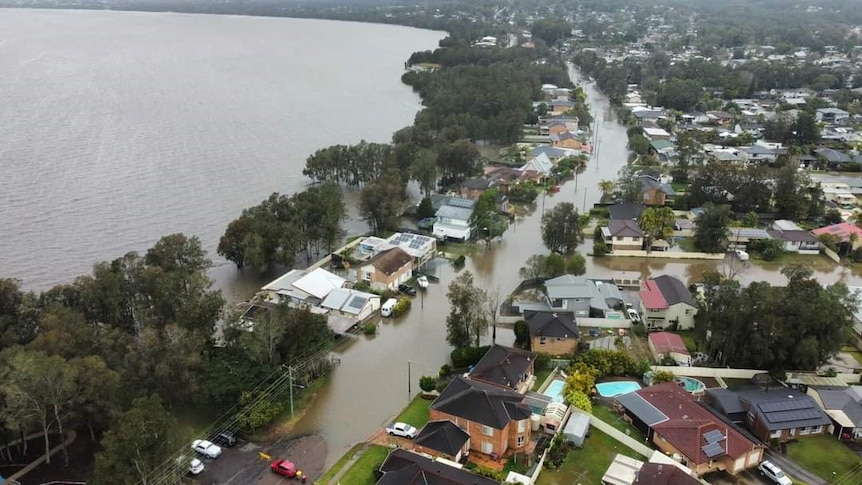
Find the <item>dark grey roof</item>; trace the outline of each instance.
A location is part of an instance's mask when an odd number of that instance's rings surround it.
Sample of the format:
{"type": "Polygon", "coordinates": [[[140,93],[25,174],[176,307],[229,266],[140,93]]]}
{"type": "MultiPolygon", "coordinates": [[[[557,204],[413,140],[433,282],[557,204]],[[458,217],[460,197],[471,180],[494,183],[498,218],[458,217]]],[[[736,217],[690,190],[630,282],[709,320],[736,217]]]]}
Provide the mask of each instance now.
{"type": "Polygon", "coordinates": [[[545,312],[525,311],[524,318],[528,325],[531,336],[535,336],[561,338],[579,338],[579,330],[573,314],[568,312],[545,312]]]}
{"type": "Polygon", "coordinates": [[[633,485],[700,485],[698,480],[688,475],[681,469],[675,466],[665,464],[648,462],[643,465],[636,475],[633,485]]]}
{"type": "Polygon", "coordinates": [[[472,473],[466,470],[440,463],[418,454],[399,448],[391,452],[380,468],[383,475],[376,485],[499,485],[496,481],[472,473]]]}
{"type": "Polygon", "coordinates": [[[841,410],[853,422],[856,427],[862,427],[862,404],[854,400],[855,396],[848,388],[826,389],[819,388],[817,391],[823,403],[824,410],[841,410]]]}
{"type": "Polygon", "coordinates": [[[808,242],[812,243],[819,241],[814,235],[807,231],[801,230],[791,230],[787,231],[775,230],[767,230],[768,234],[775,239],[792,242],[808,242]]]}
{"type": "Polygon", "coordinates": [[[640,216],[644,209],[643,205],[630,202],[624,202],[607,206],[609,213],[609,219],[636,219],[640,216]]]}
{"type": "Polygon", "coordinates": [[[534,353],[522,350],[506,347],[499,345],[493,345],[484,355],[468,375],[472,378],[507,388],[514,388],[532,368],[535,357],[534,353]]]}
{"type": "Polygon", "coordinates": [[[663,183],[656,179],[650,176],[646,175],[642,175],[637,178],[640,180],[642,187],[642,191],[653,190],[658,190],[663,192],[669,195],[675,195],[676,193],[674,189],[670,185],[663,183]]]}
{"type": "Polygon", "coordinates": [[[461,183],[461,187],[473,190],[483,190],[487,189],[496,185],[496,181],[480,178],[471,178],[465,180],[461,183]]]}
{"type": "Polygon", "coordinates": [[[753,411],[769,431],[820,425],[829,425],[831,420],[812,398],[806,394],[794,389],[780,387],[767,390],[744,391],[739,393],[740,398],[750,403],[751,407],[748,412],[753,411]]]}
{"type": "Polygon", "coordinates": [[[707,394],[713,397],[714,401],[712,406],[718,411],[726,415],[744,413],[745,409],[736,392],[723,388],[712,388],[705,390],[707,394]]]}
{"type": "Polygon", "coordinates": [[[749,154],[755,155],[756,154],[770,155],[775,154],[775,150],[756,144],[742,149],[749,154]]]}
{"type": "Polygon", "coordinates": [[[532,413],[528,406],[521,404],[523,396],[517,392],[506,390],[496,386],[471,380],[459,375],[449,384],[431,405],[432,409],[454,416],[459,417],[501,430],[511,421],[517,421],[528,419],[532,413]]]}
{"type": "Polygon", "coordinates": [[[446,420],[436,421],[428,422],[414,439],[414,443],[446,455],[453,456],[457,455],[464,445],[469,439],[469,435],[466,431],[450,421],[446,420]]]}
{"type": "Polygon", "coordinates": [[[614,397],[616,401],[622,405],[629,412],[637,417],[648,426],[650,427],[666,421],[670,418],[663,413],[642,397],[636,392],[631,392],[614,397]]]}
{"type": "Polygon", "coordinates": [[[815,153],[825,158],[828,163],[847,163],[851,161],[850,157],[846,154],[842,152],[829,148],[820,148],[813,151],[816,152],[815,153]]]}
{"type": "Polygon", "coordinates": [[[643,237],[644,233],[635,221],[631,219],[612,219],[608,221],[608,230],[611,236],[618,237],[643,237]]]}
{"type": "Polygon", "coordinates": [[[669,306],[679,303],[685,303],[697,308],[697,304],[690,292],[680,280],[675,277],[667,275],[662,275],[653,279],[658,287],[662,295],[669,306]]]}

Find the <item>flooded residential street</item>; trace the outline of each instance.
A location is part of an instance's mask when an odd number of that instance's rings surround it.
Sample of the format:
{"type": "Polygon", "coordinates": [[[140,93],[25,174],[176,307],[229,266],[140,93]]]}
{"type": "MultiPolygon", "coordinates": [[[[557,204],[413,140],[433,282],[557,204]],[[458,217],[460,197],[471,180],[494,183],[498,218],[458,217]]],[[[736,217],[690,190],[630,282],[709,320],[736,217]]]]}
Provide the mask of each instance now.
{"type": "MultiPolygon", "coordinates": [[[[326,386],[320,390],[312,407],[292,431],[297,434],[320,433],[328,445],[327,466],[331,465],[356,442],[364,440],[398,413],[418,391],[418,381],[421,376],[435,374],[448,359],[451,349],[445,341],[445,319],[448,312],[447,286],[456,273],[451,264],[443,264],[436,269],[441,282],[431,284],[427,291],[415,297],[410,312],[398,320],[384,319],[376,336],[357,335],[335,352],[342,362],[332,373],[326,386]]],[[[613,179],[627,159],[625,128],[619,124],[606,98],[599,93],[591,83],[585,87],[595,117],[600,147],[578,179],[577,188],[574,181],[567,182],[558,193],[540,197],[535,206],[509,228],[501,241],[494,241],[488,249],[481,246],[468,258],[464,269],[474,272],[478,284],[490,291],[511,292],[519,283],[518,270],[530,255],[546,252],[540,238],[540,222],[543,203],[546,210],[563,201],[571,202],[580,208],[597,202],[600,194],[596,184],[603,179],[613,179]]],[[[669,273],[687,282],[697,281],[705,270],[714,269],[721,262],[649,260],[642,258],[593,258],[587,257],[587,275],[591,277],[646,277],[669,273]]],[[[859,273],[836,265],[821,257],[811,257],[818,265],[817,277],[825,283],[843,280],[852,284],[862,282],[859,273]]],[[[738,275],[741,281],[765,280],[774,283],[783,283],[778,267],[749,266],[738,275]]],[[[505,329],[498,332],[497,343],[511,344],[515,338],[511,330],[505,329]]],[[[592,248],[589,238],[580,249],[584,254],[592,248]]],[[[490,331],[484,340],[490,343],[490,331]]]]}

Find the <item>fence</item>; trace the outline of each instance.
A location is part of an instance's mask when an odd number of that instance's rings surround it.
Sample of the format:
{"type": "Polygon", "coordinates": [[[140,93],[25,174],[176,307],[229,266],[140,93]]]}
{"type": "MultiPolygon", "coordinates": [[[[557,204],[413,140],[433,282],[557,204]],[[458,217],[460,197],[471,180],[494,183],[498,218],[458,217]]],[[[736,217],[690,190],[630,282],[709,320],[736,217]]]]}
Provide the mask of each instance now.
{"type": "Polygon", "coordinates": [[[835,262],[840,264],[840,258],[837,253],[827,247],[824,246],[822,249],[824,254],[835,262]]]}
{"type": "Polygon", "coordinates": [[[607,423],[596,417],[591,415],[590,418],[590,424],[601,431],[607,434],[621,443],[647,458],[651,457],[653,453],[653,449],[643,444],[607,423]]]}
{"type": "Polygon", "coordinates": [[[605,256],[620,257],[644,257],[656,259],[673,259],[682,260],[687,259],[710,260],[723,260],[726,254],[720,253],[688,252],[670,251],[655,251],[649,252],[642,250],[615,250],[611,253],[609,253],[605,256]]]}

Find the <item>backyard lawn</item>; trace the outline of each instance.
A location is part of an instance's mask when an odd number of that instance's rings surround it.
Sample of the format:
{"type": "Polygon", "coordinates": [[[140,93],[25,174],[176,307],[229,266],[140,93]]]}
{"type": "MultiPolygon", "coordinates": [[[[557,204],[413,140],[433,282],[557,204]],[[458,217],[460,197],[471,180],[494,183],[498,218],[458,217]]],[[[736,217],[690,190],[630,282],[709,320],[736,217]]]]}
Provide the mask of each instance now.
{"type": "Polygon", "coordinates": [[[554,369],[554,367],[549,365],[547,369],[544,369],[536,372],[536,378],[535,385],[533,390],[538,391],[547,378],[550,376],[554,369]]]}
{"type": "Polygon", "coordinates": [[[377,482],[376,471],[388,455],[390,449],[386,447],[377,445],[369,445],[365,451],[339,479],[341,483],[356,485],[373,485],[377,482]]]}
{"type": "Polygon", "coordinates": [[[541,473],[537,482],[538,485],[598,484],[617,453],[641,460],[646,460],[642,456],[595,428],[590,428],[589,437],[585,440],[583,448],[575,448],[569,453],[560,469],[555,471],[544,469],[541,473]]]}
{"type": "MultiPolygon", "coordinates": [[[[787,449],[789,458],[795,461],[803,468],[828,481],[833,481],[833,472],[835,472],[835,480],[843,483],[849,475],[845,475],[852,469],[860,464],[860,458],[846,446],[830,435],[803,437],[796,442],[788,444],[787,449]],[[845,477],[843,481],[840,477],[845,477]]],[[[848,483],[859,483],[851,479],[848,483]]],[[[858,469],[854,472],[859,473],[858,469]]]]}
{"type": "Polygon", "coordinates": [[[626,422],[618,415],[613,413],[611,409],[603,405],[594,402],[593,411],[593,415],[617,429],[625,433],[632,438],[642,443],[644,442],[645,438],[640,431],[626,422]]]}
{"type": "Polygon", "coordinates": [[[423,399],[420,394],[415,397],[401,412],[396,419],[396,421],[407,423],[417,428],[420,428],[426,424],[429,418],[429,409],[433,400],[427,399],[423,399]]]}

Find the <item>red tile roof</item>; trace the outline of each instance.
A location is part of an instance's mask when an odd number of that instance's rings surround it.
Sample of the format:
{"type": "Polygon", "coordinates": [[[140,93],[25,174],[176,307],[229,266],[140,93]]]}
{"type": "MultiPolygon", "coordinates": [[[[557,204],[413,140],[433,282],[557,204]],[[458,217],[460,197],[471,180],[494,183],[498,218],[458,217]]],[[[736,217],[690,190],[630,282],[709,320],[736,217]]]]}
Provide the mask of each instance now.
{"type": "Polygon", "coordinates": [[[649,339],[658,354],[663,355],[671,352],[675,353],[688,355],[689,354],[683,341],[679,335],[667,332],[657,332],[649,334],[649,339]]]}
{"type": "Polygon", "coordinates": [[[760,445],[750,440],[697,403],[692,395],[675,382],[669,382],[635,391],[638,395],[671,419],[653,426],[654,431],[687,457],[689,461],[699,464],[707,463],[711,460],[702,449],[707,443],[703,435],[714,430],[727,437],[721,443],[724,453],[713,458],[719,458],[725,454],[735,460],[746,455],[760,445]]]}
{"type": "Polygon", "coordinates": [[[646,309],[664,309],[668,308],[668,305],[658,286],[654,280],[648,280],[643,283],[643,289],[639,292],[639,296],[643,304],[646,309]]]}
{"type": "Polygon", "coordinates": [[[849,240],[851,234],[856,234],[856,236],[862,239],[862,229],[851,223],[844,222],[835,224],[813,230],[810,232],[816,236],[823,234],[831,234],[840,240],[845,242],[849,240]]]}

